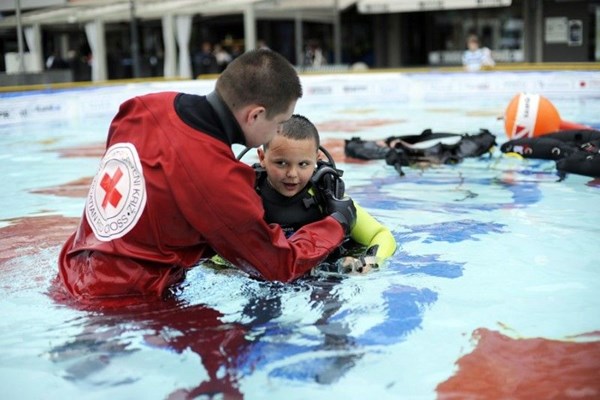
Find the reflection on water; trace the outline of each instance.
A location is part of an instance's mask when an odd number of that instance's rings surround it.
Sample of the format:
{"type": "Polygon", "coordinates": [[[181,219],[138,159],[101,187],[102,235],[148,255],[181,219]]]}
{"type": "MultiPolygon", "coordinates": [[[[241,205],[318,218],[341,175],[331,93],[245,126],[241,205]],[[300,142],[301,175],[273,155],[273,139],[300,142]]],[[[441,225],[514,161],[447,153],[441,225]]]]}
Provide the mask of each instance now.
{"type": "MultiPolygon", "coordinates": [[[[209,269],[193,274],[195,282],[187,281],[172,298],[151,304],[131,305],[124,308],[83,311],[86,317],[77,317],[77,322],[65,321],[70,325],[76,325],[80,332],[48,350],[48,357],[61,372],[62,377],[79,385],[109,387],[129,384],[144,377],[108,374],[108,378],[98,379],[120,358],[131,358],[133,352],[146,352],[149,347],[183,355],[191,351],[199,356],[197,376],[207,375],[193,387],[178,387],[168,395],[173,398],[194,398],[200,394],[211,395],[221,394],[227,398],[241,398],[240,381],[257,369],[269,369],[269,376],[300,381],[310,381],[326,385],[339,381],[357,362],[370,346],[388,345],[400,340],[419,325],[424,303],[435,301],[436,294],[427,290],[422,293],[414,288],[398,286],[391,287],[386,297],[387,306],[397,311],[382,323],[358,337],[344,314],[340,278],[307,278],[290,285],[255,281],[230,272],[237,285],[223,281],[214,289],[214,282],[207,284],[219,274],[209,269]],[[222,293],[229,288],[241,289],[241,293],[229,299],[234,303],[243,302],[231,315],[226,315],[204,304],[191,304],[182,299],[184,293],[198,290],[217,290],[222,293]],[[305,308],[313,312],[309,322],[305,315],[284,315],[285,301],[303,301],[305,308]]],[[[226,300],[222,298],[216,299],[219,304],[226,300]]]]}

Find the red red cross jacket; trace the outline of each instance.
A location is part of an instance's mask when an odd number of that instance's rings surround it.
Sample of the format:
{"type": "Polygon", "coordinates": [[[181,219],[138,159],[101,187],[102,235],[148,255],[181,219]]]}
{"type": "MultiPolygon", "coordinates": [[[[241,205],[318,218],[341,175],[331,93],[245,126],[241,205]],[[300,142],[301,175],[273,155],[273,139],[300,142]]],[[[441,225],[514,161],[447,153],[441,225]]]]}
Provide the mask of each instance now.
{"type": "Polygon", "coordinates": [[[331,216],[306,226],[287,239],[279,226],[266,224],[261,200],[254,189],[255,172],[250,166],[236,160],[231,147],[232,143],[244,144],[243,134],[232,114],[214,94],[207,97],[168,92],[137,97],[123,103],[110,126],[106,151],[88,194],[83,215],[77,230],[64,244],[59,257],[59,277],[69,292],[80,300],[116,296],[161,296],[168,287],[182,279],[184,271],[216,252],[253,276],[269,280],[290,281],[302,275],[326,257],[343,240],[343,229],[331,216]]]}

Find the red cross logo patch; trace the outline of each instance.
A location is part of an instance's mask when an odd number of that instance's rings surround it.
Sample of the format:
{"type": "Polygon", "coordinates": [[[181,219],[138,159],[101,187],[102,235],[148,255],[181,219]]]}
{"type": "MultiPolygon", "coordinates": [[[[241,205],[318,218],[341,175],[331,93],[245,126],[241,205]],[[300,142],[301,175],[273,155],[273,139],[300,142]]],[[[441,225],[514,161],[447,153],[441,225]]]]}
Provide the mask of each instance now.
{"type": "Polygon", "coordinates": [[[142,214],[146,203],[146,187],[141,163],[136,148],[130,143],[119,143],[108,148],[103,158],[97,174],[93,181],[87,198],[85,211],[87,220],[95,235],[100,241],[108,241],[122,237],[126,234],[135,226],[142,214]]]}
{"type": "Polygon", "coordinates": [[[122,197],[121,193],[116,189],[116,185],[119,181],[123,175],[123,174],[120,168],[117,169],[113,177],[109,176],[108,173],[105,173],[101,180],[100,185],[106,192],[105,196],[102,202],[102,208],[106,208],[108,202],[109,203],[116,208],[118,204],[122,197]]]}

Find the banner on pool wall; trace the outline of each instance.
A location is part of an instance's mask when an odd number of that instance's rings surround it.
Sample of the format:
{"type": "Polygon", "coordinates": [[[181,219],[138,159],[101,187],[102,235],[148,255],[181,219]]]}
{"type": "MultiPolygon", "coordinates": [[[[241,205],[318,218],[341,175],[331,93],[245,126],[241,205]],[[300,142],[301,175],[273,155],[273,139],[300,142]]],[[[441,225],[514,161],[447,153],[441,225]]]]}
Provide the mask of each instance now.
{"type": "MultiPolygon", "coordinates": [[[[547,72],[427,73],[372,73],[301,76],[304,94],[300,102],[311,103],[341,103],[362,101],[366,104],[381,101],[392,101],[400,103],[425,101],[429,102],[444,101],[471,96],[475,99],[479,96],[501,95],[512,96],[519,92],[536,93],[551,97],[576,95],[581,98],[600,96],[600,73],[587,71],[547,72]]],[[[190,81],[156,82],[94,88],[39,92],[0,93],[0,125],[15,123],[27,120],[39,121],[112,116],[117,112],[120,104],[127,99],[142,94],[161,91],[179,91],[196,94],[206,94],[214,89],[215,80],[196,80],[190,81]]]]}
{"type": "Polygon", "coordinates": [[[99,117],[110,117],[116,114],[121,103],[130,98],[149,93],[163,91],[178,91],[196,94],[208,94],[214,87],[214,80],[156,82],[89,88],[76,88],[69,90],[65,90],[5,93],[0,93],[0,125],[19,123],[29,120],[39,122],[72,119],[81,119],[99,117]]]}

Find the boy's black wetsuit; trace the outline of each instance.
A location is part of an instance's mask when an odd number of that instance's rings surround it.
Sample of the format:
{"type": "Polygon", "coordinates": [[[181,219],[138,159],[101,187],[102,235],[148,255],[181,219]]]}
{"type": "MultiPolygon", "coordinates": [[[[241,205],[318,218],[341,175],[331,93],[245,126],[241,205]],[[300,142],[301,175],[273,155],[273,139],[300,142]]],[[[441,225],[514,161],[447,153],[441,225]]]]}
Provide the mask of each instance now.
{"type": "MultiPolygon", "coordinates": [[[[319,176],[318,171],[327,169],[337,182],[343,187],[343,182],[340,177],[341,171],[331,167],[329,163],[319,162],[317,173],[313,176],[313,180],[298,193],[291,197],[285,196],[275,190],[268,181],[266,171],[258,164],[253,165],[256,172],[256,191],[262,199],[265,212],[265,221],[270,224],[274,223],[280,225],[286,236],[288,238],[304,225],[323,219],[327,215],[323,211],[325,207],[321,206],[318,193],[321,189],[315,188],[324,181],[315,182],[314,177],[319,176]]],[[[359,255],[365,252],[367,247],[347,238],[342,244],[327,257],[326,262],[333,262],[341,257],[349,255],[359,255]]],[[[343,189],[337,194],[343,197],[343,189]]]]}
{"type": "Polygon", "coordinates": [[[265,170],[261,172],[257,170],[257,179],[256,190],[262,199],[265,212],[265,220],[269,223],[275,223],[279,224],[285,233],[286,237],[290,237],[294,232],[304,225],[322,219],[324,215],[319,206],[315,197],[310,193],[311,185],[307,185],[303,190],[291,197],[286,197],[275,190],[268,182],[265,170]]]}

